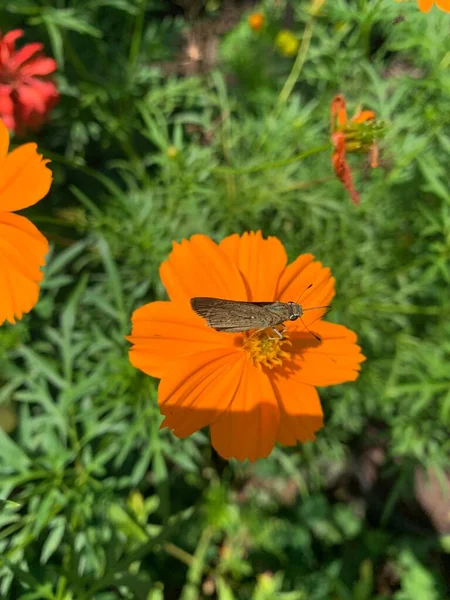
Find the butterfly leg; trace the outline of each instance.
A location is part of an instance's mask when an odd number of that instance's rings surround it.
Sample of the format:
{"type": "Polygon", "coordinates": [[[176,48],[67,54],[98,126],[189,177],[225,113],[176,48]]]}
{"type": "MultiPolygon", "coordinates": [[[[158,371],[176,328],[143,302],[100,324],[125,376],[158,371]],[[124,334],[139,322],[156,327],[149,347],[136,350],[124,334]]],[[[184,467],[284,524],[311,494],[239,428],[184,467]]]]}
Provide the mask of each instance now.
{"type": "Polygon", "coordinates": [[[270,340],[271,339],[283,339],[283,334],[287,329],[287,327],[282,324],[278,327],[282,327],[281,331],[275,327],[270,328],[274,331],[275,335],[276,333],[276,338],[272,337],[267,334],[270,340]]]}
{"type": "MultiPolygon", "coordinates": [[[[276,328],[272,328],[272,332],[273,330],[274,332],[279,339],[282,339],[283,337],[282,332],[281,332],[277,329],[276,328]]],[[[272,338],[270,339],[274,339],[276,338],[272,338]]]]}

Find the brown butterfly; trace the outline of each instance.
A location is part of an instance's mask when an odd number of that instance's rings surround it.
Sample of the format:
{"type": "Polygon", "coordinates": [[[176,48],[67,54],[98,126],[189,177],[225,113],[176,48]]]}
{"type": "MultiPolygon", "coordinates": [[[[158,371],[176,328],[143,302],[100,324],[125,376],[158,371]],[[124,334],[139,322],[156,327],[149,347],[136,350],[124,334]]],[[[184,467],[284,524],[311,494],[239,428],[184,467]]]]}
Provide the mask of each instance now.
{"type": "MultiPolygon", "coordinates": [[[[302,317],[305,310],[314,310],[310,308],[304,310],[301,305],[295,302],[259,302],[237,301],[208,297],[195,297],[190,300],[192,309],[200,316],[206,320],[208,326],[215,329],[216,331],[234,333],[243,332],[255,329],[260,330],[272,328],[281,339],[281,333],[275,328],[287,321],[294,321],[302,317]]],[[[330,308],[329,306],[315,308],[330,308]]]]}

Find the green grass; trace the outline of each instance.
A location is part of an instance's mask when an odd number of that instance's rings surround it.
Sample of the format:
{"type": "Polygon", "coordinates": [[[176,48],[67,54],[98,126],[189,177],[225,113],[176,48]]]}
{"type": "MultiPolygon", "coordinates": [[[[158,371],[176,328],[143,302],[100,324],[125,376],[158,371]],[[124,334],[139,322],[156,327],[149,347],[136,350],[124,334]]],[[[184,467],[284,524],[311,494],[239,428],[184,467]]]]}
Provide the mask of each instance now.
{"type": "MultiPolygon", "coordinates": [[[[39,304],[21,323],[0,330],[0,398],[8,431],[0,430],[0,597],[16,599],[83,600],[149,599],[288,600],[445,600],[445,565],[449,566],[449,540],[432,527],[415,501],[416,470],[429,467],[444,485],[450,457],[450,298],[450,190],[448,179],[450,144],[450,66],[449,15],[436,10],[419,14],[414,2],[328,0],[317,18],[311,20],[307,2],[290,2],[290,27],[303,41],[304,62],[278,55],[272,40],[284,23],[285,3],[262,2],[268,24],[261,35],[249,30],[245,17],[220,39],[218,63],[204,74],[181,76],[164,74],[164,65],[176,60],[186,16],[179,4],[146,0],[61,0],[57,3],[10,0],[0,16],[2,32],[23,25],[28,41],[42,41],[57,60],[61,102],[36,140],[42,153],[51,158],[55,181],[48,197],[26,213],[52,242],[39,304]],[[257,229],[281,239],[291,259],[308,251],[332,269],[337,289],[331,319],[356,331],[367,359],[357,382],[320,390],[327,422],[315,443],[292,449],[277,448],[269,459],[254,464],[225,463],[212,451],[205,431],[180,441],[160,427],[156,382],[133,369],[127,355],[131,313],[137,306],[166,296],[157,271],[175,241],[202,231],[217,240],[231,233],[257,229]],[[329,105],[336,92],[346,95],[350,116],[359,104],[375,111],[384,124],[380,169],[366,171],[363,156],[349,156],[362,206],[355,207],[331,169],[329,138],[329,105]],[[368,461],[375,451],[381,459],[372,481],[368,474],[368,461]],[[406,21],[392,24],[399,13],[406,21]]],[[[217,24],[226,7],[224,1],[205,3],[202,15],[217,24]]]]}

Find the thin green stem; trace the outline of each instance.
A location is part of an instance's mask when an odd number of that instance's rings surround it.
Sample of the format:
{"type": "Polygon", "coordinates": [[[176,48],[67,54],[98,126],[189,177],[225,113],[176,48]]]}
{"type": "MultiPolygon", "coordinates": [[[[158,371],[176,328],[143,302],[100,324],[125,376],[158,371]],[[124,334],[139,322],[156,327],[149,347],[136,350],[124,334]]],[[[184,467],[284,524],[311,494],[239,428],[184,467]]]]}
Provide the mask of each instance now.
{"type": "Polygon", "coordinates": [[[197,600],[199,597],[199,587],[202,575],[205,567],[206,555],[212,540],[213,530],[211,527],[206,527],[202,533],[194,555],[194,559],[188,570],[187,577],[187,583],[184,587],[181,596],[181,600],[197,600]]]}
{"type": "Polygon", "coordinates": [[[310,156],[331,149],[332,147],[331,143],[327,143],[299,154],[293,156],[287,159],[265,163],[248,167],[239,168],[225,167],[217,167],[213,169],[214,173],[227,175],[234,174],[234,175],[252,173],[283,167],[301,161],[310,156]]]}
{"type": "Polygon", "coordinates": [[[277,194],[282,194],[300,190],[307,189],[311,187],[315,187],[318,185],[326,183],[334,178],[331,176],[322,178],[313,180],[302,181],[298,182],[286,187],[277,190],[277,194]]]}
{"type": "Polygon", "coordinates": [[[146,0],[141,0],[138,14],[136,18],[130,46],[128,59],[130,80],[134,76],[138,57],[142,41],[143,32],[144,28],[146,5],[147,4],[146,0]]]}
{"type": "Polygon", "coordinates": [[[195,557],[187,552],[181,548],[170,542],[168,542],[162,545],[164,551],[171,556],[178,559],[181,562],[189,566],[191,566],[195,560],[195,557]]]}
{"type": "Polygon", "coordinates": [[[299,77],[304,64],[311,41],[313,28],[311,20],[306,26],[302,41],[296,59],[289,75],[285,82],[281,91],[278,97],[274,113],[275,117],[279,115],[283,104],[285,104],[291,94],[294,87],[299,77]]]}
{"type": "Polygon", "coordinates": [[[308,53],[312,37],[314,26],[314,20],[325,0],[313,0],[311,8],[311,17],[306,25],[300,46],[294,63],[290,73],[278,97],[274,112],[275,117],[279,114],[283,104],[286,103],[294,88],[299,78],[308,53]]]}

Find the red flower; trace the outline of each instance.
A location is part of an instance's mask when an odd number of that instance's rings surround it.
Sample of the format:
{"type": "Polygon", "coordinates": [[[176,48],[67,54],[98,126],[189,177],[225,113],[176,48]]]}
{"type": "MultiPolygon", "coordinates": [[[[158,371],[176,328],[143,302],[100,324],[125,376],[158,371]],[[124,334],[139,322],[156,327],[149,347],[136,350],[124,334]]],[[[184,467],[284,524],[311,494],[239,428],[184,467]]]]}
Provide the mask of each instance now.
{"type": "Polygon", "coordinates": [[[59,93],[54,83],[46,77],[56,70],[56,62],[41,53],[43,46],[40,42],[27,44],[17,51],[15,47],[15,41],[23,35],[23,30],[17,29],[0,36],[0,116],[7,128],[22,136],[26,129],[37,130],[42,126],[50,111],[56,104],[59,98],[59,93]]]}
{"type": "Polygon", "coordinates": [[[354,186],[350,168],[346,158],[346,152],[356,152],[369,153],[371,168],[378,167],[378,150],[375,140],[382,133],[382,125],[375,123],[375,113],[371,111],[357,111],[348,122],[347,118],[345,97],[338,95],[333,98],[331,105],[331,139],[334,146],[334,151],[332,157],[332,164],[336,175],[349,192],[351,198],[354,203],[359,205],[359,196],[354,186]]]}

